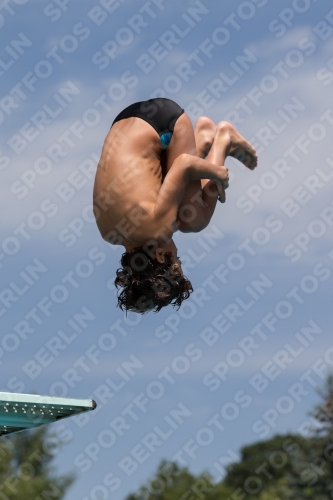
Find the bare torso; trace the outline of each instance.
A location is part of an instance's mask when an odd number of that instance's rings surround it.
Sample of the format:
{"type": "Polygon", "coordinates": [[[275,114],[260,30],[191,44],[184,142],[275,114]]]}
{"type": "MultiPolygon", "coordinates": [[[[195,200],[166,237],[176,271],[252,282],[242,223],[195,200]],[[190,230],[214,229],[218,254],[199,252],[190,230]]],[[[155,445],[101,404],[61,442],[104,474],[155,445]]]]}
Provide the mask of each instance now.
{"type": "Polygon", "coordinates": [[[120,120],[113,125],[104,142],[100,161],[97,168],[93,196],[94,211],[98,228],[103,238],[111,244],[125,246],[127,252],[137,246],[143,246],[153,240],[158,244],[169,244],[175,231],[198,232],[207,226],[214,212],[219,193],[217,188],[219,185],[225,198],[224,184],[228,176],[227,168],[223,166],[226,155],[242,154],[241,161],[252,170],[257,166],[257,157],[255,149],[238,132],[232,125],[226,122],[220,122],[217,128],[210,119],[203,117],[198,121],[194,132],[189,116],[183,113],[176,122],[171,142],[166,151],[163,152],[159,135],[151,125],[141,118],[133,117],[120,120]],[[190,158],[193,177],[190,181],[188,175],[189,169],[184,167],[184,155],[190,158]],[[201,159],[208,146],[212,146],[205,160],[201,159]]]}
{"type": "MultiPolygon", "coordinates": [[[[103,238],[113,244],[120,244],[125,246],[140,245],[152,238],[156,238],[160,223],[154,218],[154,208],[159,190],[162,184],[162,169],[161,162],[162,150],[159,135],[147,122],[139,118],[133,117],[116,122],[110,130],[105,140],[97,170],[94,188],[94,209],[97,225],[103,238]]],[[[170,237],[177,230],[176,226],[170,233],[170,237]]]]}

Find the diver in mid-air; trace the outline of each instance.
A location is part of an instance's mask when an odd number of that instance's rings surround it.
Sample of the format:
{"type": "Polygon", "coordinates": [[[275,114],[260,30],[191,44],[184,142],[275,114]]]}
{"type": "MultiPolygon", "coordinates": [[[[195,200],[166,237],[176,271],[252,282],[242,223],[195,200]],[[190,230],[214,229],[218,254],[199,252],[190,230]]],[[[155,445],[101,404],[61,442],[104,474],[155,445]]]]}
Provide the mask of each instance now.
{"type": "Polygon", "coordinates": [[[256,150],[238,132],[230,123],[222,121],[215,125],[211,119],[204,117],[198,118],[194,130],[188,115],[173,101],[164,97],[135,103],[123,110],[115,119],[105,140],[95,179],[93,198],[96,221],[102,237],[111,244],[125,246],[115,282],[116,288],[123,288],[118,297],[118,306],[123,310],[144,313],[152,310],[156,312],[166,305],[180,306],[193,290],[190,282],[183,274],[175,243],[172,238],[177,229],[184,233],[201,231],[208,225],[215,209],[217,201],[225,203],[225,190],[228,186],[228,170],[224,165],[226,156],[234,156],[252,170],[257,166],[256,150]]]}

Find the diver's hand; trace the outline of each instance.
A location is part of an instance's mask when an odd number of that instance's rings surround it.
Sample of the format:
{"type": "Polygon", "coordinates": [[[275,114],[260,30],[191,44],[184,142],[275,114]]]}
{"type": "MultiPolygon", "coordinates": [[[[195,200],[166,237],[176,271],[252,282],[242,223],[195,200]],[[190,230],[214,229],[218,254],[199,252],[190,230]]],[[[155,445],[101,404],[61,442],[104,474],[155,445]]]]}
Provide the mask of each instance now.
{"type": "Polygon", "coordinates": [[[218,191],[219,195],[218,197],[218,201],[225,204],[226,198],[225,190],[229,187],[229,183],[228,168],[223,166],[220,167],[218,167],[218,181],[217,179],[216,184],[218,191]]]}

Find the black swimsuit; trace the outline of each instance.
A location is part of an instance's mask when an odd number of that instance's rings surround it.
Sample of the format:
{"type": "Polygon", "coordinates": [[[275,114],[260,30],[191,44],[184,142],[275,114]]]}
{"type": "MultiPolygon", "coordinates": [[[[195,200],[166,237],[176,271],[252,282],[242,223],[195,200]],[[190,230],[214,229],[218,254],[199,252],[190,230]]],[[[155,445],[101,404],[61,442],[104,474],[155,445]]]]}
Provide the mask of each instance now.
{"type": "Polygon", "coordinates": [[[134,103],[119,113],[113,122],[112,125],[116,122],[126,118],[135,117],[141,118],[151,125],[156,131],[160,137],[162,148],[164,149],[169,145],[176,121],[185,112],[182,108],[172,100],[165,98],[156,98],[134,103]]]}

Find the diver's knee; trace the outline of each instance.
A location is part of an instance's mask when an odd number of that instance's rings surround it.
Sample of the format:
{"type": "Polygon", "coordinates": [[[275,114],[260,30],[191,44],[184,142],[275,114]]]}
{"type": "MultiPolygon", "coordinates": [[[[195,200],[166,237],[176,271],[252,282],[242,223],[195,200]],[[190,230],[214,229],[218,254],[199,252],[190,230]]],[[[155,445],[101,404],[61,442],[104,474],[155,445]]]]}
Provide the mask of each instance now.
{"type": "Polygon", "coordinates": [[[202,116],[198,118],[198,119],[195,126],[196,130],[200,132],[201,131],[206,131],[215,130],[216,126],[214,122],[210,118],[205,116],[202,116]]]}

